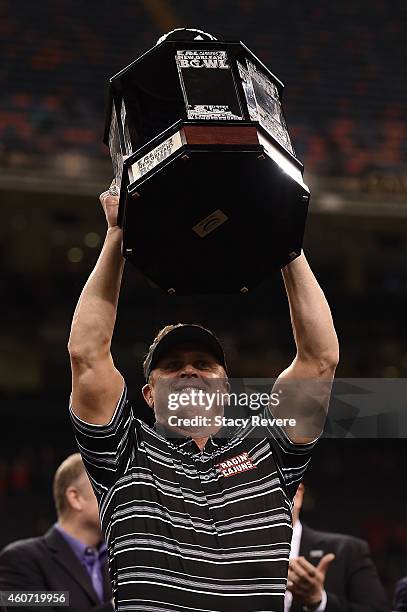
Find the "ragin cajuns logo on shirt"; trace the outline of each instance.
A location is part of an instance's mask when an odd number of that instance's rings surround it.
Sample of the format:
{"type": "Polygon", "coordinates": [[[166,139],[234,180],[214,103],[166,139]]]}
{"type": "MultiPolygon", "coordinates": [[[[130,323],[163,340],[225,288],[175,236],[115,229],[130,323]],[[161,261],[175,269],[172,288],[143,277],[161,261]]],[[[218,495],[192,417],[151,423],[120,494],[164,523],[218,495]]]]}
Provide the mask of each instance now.
{"type": "Polygon", "coordinates": [[[214,466],[224,477],[228,477],[236,475],[242,472],[250,470],[256,468],[257,466],[253,464],[253,463],[247,452],[245,452],[238,455],[219,463],[214,466]]]}

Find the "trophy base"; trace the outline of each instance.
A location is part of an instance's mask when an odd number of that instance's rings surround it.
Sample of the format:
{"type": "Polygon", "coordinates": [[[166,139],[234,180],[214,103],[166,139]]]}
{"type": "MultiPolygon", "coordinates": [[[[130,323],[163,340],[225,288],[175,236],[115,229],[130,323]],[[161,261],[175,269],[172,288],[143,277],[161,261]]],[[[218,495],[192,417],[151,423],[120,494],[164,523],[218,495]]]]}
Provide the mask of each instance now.
{"type": "Polygon", "coordinates": [[[125,199],[122,203],[123,255],[163,290],[176,294],[246,293],[271,275],[272,271],[287,264],[300,254],[310,193],[306,186],[288,175],[267,153],[265,147],[258,143],[231,149],[226,146],[183,145],[176,152],[123,190],[125,199]]]}

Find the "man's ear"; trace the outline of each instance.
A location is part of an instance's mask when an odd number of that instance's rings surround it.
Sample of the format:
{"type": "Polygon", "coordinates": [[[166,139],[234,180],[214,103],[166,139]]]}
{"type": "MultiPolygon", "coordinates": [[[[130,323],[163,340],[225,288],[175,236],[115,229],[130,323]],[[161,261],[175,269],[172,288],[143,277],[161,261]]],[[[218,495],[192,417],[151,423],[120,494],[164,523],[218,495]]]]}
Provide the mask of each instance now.
{"type": "Polygon", "coordinates": [[[153,409],[154,405],[154,401],[153,396],[151,385],[147,383],[143,386],[142,391],[142,393],[145,400],[151,409],[153,409]]]}
{"type": "Polygon", "coordinates": [[[71,486],[67,488],[65,493],[69,506],[77,511],[81,511],[82,509],[82,504],[80,498],[80,494],[77,487],[73,486],[71,486]]]}

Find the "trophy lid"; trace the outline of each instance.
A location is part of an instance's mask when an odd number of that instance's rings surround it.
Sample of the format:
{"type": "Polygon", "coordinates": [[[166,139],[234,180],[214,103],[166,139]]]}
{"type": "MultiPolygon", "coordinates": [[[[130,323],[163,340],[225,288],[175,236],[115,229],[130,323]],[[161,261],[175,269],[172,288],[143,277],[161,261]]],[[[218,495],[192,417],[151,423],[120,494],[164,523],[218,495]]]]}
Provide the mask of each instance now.
{"type": "Polygon", "coordinates": [[[192,28],[177,28],[160,37],[157,41],[156,45],[158,45],[165,41],[185,40],[206,41],[210,41],[217,40],[217,38],[210,34],[201,30],[192,28]]]}

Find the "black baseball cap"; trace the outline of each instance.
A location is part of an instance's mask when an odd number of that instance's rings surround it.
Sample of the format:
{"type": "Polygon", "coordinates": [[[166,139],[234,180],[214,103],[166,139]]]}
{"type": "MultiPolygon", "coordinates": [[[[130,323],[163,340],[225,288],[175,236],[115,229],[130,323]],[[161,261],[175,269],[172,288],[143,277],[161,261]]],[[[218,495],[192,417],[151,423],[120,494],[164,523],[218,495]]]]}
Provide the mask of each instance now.
{"type": "Polygon", "coordinates": [[[169,329],[153,342],[145,359],[143,366],[146,381],[148,381],[151,371],[155,368],[158,361],[163,355],[175,346],[186,343],[193,343],[206,348],[212,353],[227,372],[226,362],[224,352],[219,340],[211,331],[198,324],[185,324],[179,323],[178,325],[168,326],[169,329]]]}

